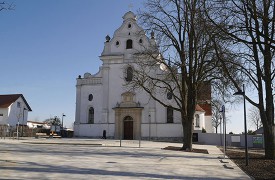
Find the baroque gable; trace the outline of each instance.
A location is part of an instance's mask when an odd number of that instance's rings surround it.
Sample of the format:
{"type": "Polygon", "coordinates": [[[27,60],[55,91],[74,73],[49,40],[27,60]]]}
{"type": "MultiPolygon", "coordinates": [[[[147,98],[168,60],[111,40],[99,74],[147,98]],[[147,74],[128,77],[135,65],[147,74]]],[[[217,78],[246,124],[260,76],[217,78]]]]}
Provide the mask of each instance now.
{"type": "Polygon", "coordinates": [[[107,56],[124,55],[124,59],[128,59],[132,57],[128,55],[131,54],[142,52],[149,47],[153,47],[152,44],[155,45],[155,41],[151,41],[146,35],[145,31],[138,25],[136,21],[136,17],[133,12],[129,11],[123,17],[123,22],[121,26],[115,31],[112,38],[108,35],[106,37],[106,42],[105,42],[103,51],[100,57],[107,56]]]}

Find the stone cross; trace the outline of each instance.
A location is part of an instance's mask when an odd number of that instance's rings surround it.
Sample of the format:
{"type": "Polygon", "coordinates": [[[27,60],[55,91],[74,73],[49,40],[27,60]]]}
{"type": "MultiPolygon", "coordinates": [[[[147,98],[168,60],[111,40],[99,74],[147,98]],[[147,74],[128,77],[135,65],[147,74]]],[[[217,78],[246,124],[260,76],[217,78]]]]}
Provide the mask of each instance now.
{"type": "Polygon", "coordinates": [[[132,12],[133,5],[131,2],[128,6],[130,12],[131,10],[132,12]]]}

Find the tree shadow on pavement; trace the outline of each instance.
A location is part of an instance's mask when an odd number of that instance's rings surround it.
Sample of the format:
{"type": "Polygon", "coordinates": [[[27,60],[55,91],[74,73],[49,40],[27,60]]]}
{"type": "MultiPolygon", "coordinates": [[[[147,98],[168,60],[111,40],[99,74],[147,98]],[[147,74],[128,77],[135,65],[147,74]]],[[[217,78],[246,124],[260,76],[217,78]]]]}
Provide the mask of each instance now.
{"type": "MultiPolygon", "coordinates": [[[[4,170],[9,170],[13,172],[18,175],[18,178],[20,178],[20,172],[29,173],[29,177],[31,180],[31,174],[34,173],[41,173],[41,176],[47,177],[47,174],[67,174],[68,176],[71,174],[78,175],[76,174],[83,175],[106,176],[114,176],[115,179],[119,177],[134,177],[147,178],[154,179],[152,178],[165,179],[198,179],[195,177],[190,177],[182,175],[181,176],[177,175],[168,175],[149,173],[132,172],[118,171],[114,171],[98,169],[88,168],[79,168],[68,166],[63,166],[45,165],[35,162],[13,161],[9,163],[14,163],[14,165],[10,166],[2,166],[1,169],[4,170]],[[20,166],[16,166],[16,164],[18,165],[20,166]]],[[[221,178],[217,178],[209,177],[210,178],[205,177],[204,179],[210,179],[217,180],[221,178]]]]}

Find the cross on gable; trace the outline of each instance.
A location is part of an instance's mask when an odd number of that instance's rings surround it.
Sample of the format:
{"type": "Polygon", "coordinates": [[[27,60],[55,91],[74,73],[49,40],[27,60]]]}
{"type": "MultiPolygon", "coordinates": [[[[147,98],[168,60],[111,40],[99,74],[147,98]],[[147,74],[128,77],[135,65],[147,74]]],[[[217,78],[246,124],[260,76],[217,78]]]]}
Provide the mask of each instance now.
{"type": "Polygon", "coordinates": [[[128,6],[130,12],[131,10],[132,12],[133,5],[131,2],[128,6]]]}

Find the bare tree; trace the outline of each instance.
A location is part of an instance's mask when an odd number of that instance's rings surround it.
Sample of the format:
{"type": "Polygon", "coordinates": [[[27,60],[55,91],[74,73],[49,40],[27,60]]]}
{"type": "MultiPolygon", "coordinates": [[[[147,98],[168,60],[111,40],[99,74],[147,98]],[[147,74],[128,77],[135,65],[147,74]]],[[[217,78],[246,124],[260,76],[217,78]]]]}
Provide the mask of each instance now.
{"type": "Polygon", "coordinates": [[[165,107],[169,107],[179,112],[181,116],[181,120],[183,129],[183,145],[182,149],[187,150],[192,150],[192,138],[194,115],[197,103],[211,103],[206,101],[204,97],[198,97],[199,94],[203,94],[211,93],[210,86],[210,75],[216,67],[213,57],[213,47],[211,42],[211,38],[208,32],[210,28],[208,27],[201,9],[202,5],[200,1],[176,0],[151,0],[146,3],[146,10],[140,12],[140,19],[142,24],[148,29],[154,31],[151,35],[151,40],[157,39],[159,47],[147,49],[136,56],[138,66],[134,71],[134,78],[128,85],[135,89],[140,88],[149,94],[152,98],[165,107]],[[163,100],[163,95],[172,97],[175,106],[163,100]],[[207,93],[202,92],[208,89],[207,93]]]}
{"type": "Polygon", "coordinates": [[[249,122],[250,122],[252,126],[256,128],[256,130],[260,128],[261,126],[262,128],[262,125],[260,115],[259,109],[256,107],[254,106],[250,108],[249,111],[249,116],[248,114],[249,122]]]}
{"type": "Polygon", "coordinates": [[[14,10],[15,6],[13,3],[0,2],[0,11],[5,10],[14,10]]]}
{"type": "Polygon", "coordinates": [[[260,115],[264,130],[265,148],[265,157],[268,159],[275,159],[274,128],[274,105],[273,88],[275,74],[274,61],[275,39],[274,37],[275,33],[275,0],[244,0],[212,1],[204,0],[206,5],[209,18],[216,27],[224,36],[218,36],[228,41],[226,46],[218,45],[216,46],[217,58],[222,62],[226,76],[231,80],[238,91],[242,90],[237,81],[239,76],[236,76],[227,71],[227,66],[235,66],[235,71],[240,73],[246,79],[249,84],[249,89],[254,88],[258,94],[258,100],[254,101],[246,95],[245,97],[251,104],[259,109],[260,115]],[[238,60],[238,64],[234,63],[238,60]],[[230,61],[234,59],[236,61],[230,61]]]}
{"type": "MultiPolygon", "coordinates": [[[[221,100],[215,99],[211,101],[212,109],[212,124],[215,129],[215,130],[217,134],[218,128],[222,125],[223,121],[222,112],[221,112],[223,104],[221,100]]],[[[225,112],[225,120],[226,124],[230,123],[230,116],[228,116],[227,112],[225,112]]],[[[228,110],[224,110],[226,111],[228,110]]]]}
{"type": "Polygon", "coordinates": [[[50,118],[43,121],[43,122],[48,124],[49,125],[55,125],[60,126],[61,125],[61,121],[59,117],[55,116],[54,118],[50,118]]]}
{"type": "Polygon", "coordinates": [[[218,128],[221,124],[221,120],[222,116],[220,112],[221,110],[222,104],[221,102],[217,100],[213,100],[211,104],[212,104],[212,124],[215,129],[216,134],[218,132],[218,128]]]}

